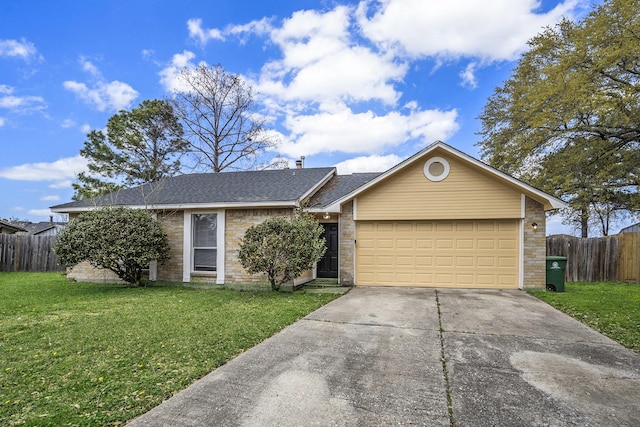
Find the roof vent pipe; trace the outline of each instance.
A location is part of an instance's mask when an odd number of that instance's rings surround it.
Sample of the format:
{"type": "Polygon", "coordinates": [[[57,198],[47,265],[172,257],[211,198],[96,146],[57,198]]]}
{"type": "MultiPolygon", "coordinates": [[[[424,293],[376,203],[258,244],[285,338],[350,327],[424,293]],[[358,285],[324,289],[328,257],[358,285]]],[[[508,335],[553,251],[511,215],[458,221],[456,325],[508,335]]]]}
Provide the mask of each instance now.
{"type": "Polygon", "coordinates": [[[296,160],[296,165],[297,169],[302,169],[303,167],[303,161],[301,160],[296,160]]]}

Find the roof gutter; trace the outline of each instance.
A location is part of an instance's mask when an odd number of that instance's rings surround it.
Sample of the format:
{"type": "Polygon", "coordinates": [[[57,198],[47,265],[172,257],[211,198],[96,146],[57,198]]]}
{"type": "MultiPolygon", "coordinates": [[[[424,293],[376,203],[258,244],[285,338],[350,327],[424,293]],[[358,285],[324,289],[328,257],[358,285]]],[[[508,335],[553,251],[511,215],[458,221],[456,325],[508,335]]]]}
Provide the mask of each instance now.
{"type": "MultiPolygon", "coordinates": [[[[135,209],[160,210],[206,209],[241,208],[295,208],[300,206],[299,200],[287,200],[285,201],[244,202],[210,203],[162,204],[136,205],[120,205],[135,209]]],[[[83,207],[57,208],[50,208],[52,212],[59,213],[78,213],[95,210],[104,206],[85,206],[83,207]]]]}

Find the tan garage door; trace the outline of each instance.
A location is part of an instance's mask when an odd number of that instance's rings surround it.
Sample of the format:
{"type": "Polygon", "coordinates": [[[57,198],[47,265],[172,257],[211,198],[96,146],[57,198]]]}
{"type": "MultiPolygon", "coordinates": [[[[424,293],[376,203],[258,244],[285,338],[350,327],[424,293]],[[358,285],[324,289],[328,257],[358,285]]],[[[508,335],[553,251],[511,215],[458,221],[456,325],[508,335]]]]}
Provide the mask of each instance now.
{"type": "Polygon", "coordinates": [[[519,220],[479,220],[475,221],[358,221],[356,241],[356,284],[378,286],[405,286],[483,288],[518,288],[519,220]]]}

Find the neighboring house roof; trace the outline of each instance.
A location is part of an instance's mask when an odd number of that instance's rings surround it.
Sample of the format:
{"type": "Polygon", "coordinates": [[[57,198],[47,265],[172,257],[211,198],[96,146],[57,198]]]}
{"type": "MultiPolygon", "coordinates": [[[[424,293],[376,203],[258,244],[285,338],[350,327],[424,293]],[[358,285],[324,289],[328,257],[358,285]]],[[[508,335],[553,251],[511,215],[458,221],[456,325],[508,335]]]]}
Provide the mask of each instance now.
{"type": "Polygon", "coordinates": [[[156,208],[174,208],[240,206],[297,206],[299,202],[315,193],[335,174],[335,168],[312,168],[235,172],[187,174],[164,179],[156,183],[147,184],[137,187],[114,192],[91,201],[76,201],[51,207],[53,212],[77,212],[105,205],[115,206],[120,205],[156,208]]]}
{"type": "Polygon", "coordinates": [[[640,232],[640,223],[637,223],[621,229],[619,232],[620,233],[640,232]]]}
{"type": "Polygon", "coordinates": [[[367,190],[381,181],[398,172],[428,154],[436,150],[442,150],[453,156],[479,168],[484,171],[493,176],[498,180],[509,184],[543,203],[545,210],[564,208],[568,206],[565,202],[492,167],[442,142],[437,141],[419,152],[371,180],[339,198],[325,208],[329,212],[339,212],[341,204],[355,197],[362,192],[367,190]]]}
{"type": "MultiPolygon", "coordinates": [[[[30,235],[40,235],[45,233],[51,230],[58,230],[63,228],[67,224],[63,222],[41,221],[43,222],[34,223],[25,221],[15,222],[9,223],[0,221],[0,228],[5,227],[11,227],[15,229],[17,233],[27,233],[30,235]]],[[[56,234],[56,232],[53,232],[49,234],[56,234]]]]}
{"type": "Polygon", "coordinates": [[[19,232],[26,232],[28,231],[24,228],[20,226],[6,222],[2,221],[0,221],[0,233],[11,234],[13,234],[19,232]]]}
{"type": "Polygon", "coordinates": [[[29,234],[34,235],[39,235],[44,233],[50,230],[63,228],[67,224],[61,222],[41,221],[43,222],[25,224],[24,227],[28,232],[29,234]]]}

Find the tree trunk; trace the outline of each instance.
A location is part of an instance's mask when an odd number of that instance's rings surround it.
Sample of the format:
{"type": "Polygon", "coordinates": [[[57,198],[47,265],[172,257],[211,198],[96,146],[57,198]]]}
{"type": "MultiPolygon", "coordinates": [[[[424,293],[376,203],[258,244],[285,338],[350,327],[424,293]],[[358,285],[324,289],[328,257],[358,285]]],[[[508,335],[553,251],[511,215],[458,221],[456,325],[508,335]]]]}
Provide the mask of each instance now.
{"type": "Polygon", "coordinates": [[[581,213],[581,237],[583,238],[587,238],[588,236],[588,222],[589,218],[588,211],[589,210],[583,209],[581,213]]]}

